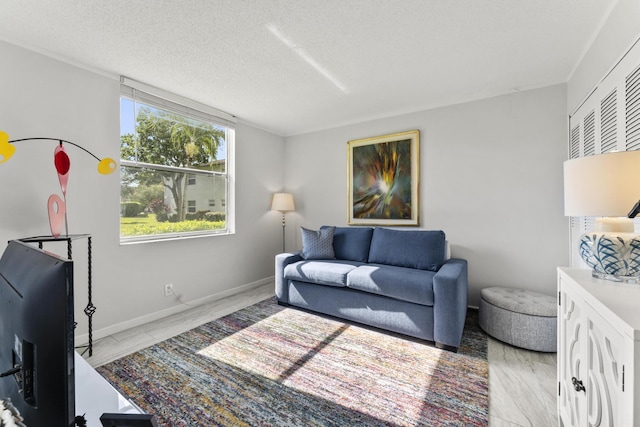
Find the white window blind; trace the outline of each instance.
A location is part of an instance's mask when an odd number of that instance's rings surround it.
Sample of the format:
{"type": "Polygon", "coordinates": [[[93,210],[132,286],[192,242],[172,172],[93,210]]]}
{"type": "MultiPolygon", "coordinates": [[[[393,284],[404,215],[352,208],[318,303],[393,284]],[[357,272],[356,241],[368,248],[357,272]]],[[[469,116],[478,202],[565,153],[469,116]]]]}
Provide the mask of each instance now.
{"type": "Polygon", "coordinates": [[[234,128],[237,120],[234,115],[215,109],[211,107],[149,85],[121,76],[121,94],[140,102],[152,104],[172,112],[183,115],[190,118],[215,123],[230,128],[234,128]]]}

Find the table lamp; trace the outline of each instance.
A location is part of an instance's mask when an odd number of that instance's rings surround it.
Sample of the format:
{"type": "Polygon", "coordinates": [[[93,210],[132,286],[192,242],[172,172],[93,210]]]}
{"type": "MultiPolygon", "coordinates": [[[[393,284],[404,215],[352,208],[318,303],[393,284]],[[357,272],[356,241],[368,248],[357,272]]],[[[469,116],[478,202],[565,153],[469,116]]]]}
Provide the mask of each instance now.
{"type": "Polygon", "coordinates": [[[272,199],[271,210],[276,210],[282,212],[282,220],[283,248],[283,252],[285,252],[285,212],[290,211],[294,211],[295,209],[293,198],[292,194],[286,193],[274,193],[272,199]]]}
{"type": "Polygon", "coordinates": [[[566,216],[600,217],[595,220],[595,230],[586,232],[580,237],[579,246],[580,256],[591,269],[594,277],[608,280],[640,283],[640,235],[635,233],[632,219],[639,213],[638,204],[640,197],[640,151],[625,151],[582,157],[565,161],[564,166],[564,207],[566,216]]]}

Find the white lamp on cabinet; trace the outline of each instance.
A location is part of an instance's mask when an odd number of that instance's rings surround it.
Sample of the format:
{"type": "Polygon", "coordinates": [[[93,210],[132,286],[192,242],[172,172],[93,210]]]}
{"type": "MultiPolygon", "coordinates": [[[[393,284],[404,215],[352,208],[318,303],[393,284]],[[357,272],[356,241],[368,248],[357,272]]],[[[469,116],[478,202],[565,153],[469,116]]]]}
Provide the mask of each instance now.
{"type": "Polygon", "coordinates": [[[639,213],[633,211],[640,198],[640,151],[624,151],[583,157],[569,160],[564,163],[564,199],[566,216],[600,217],[595,220],[595,230],[587,232],[580,237],[579,248],[580,256],[592,270],[592,276],[604,279],[636,283],[640,282],[640,235],[635,233],[632,218],[639,213]]]}

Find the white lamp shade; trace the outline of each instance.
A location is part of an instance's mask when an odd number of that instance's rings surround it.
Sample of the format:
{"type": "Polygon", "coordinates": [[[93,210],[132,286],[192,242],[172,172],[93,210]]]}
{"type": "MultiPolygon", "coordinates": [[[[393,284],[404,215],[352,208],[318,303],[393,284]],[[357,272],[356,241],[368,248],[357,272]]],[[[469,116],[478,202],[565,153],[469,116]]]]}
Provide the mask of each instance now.
{"type": "Polygon", "coordinates": [[[271,210],[277,210],[283,212],[290,211],[294,211],[295,209],[293,198],[292,194],[286,193],[274,193],[271,206],[271,210]]]}
{"type": "Polygon", "coordinates": [[[640,198],[640,151],[624,151],[583,157],[570,160],[564,162],[564,210],[566,216],[590,216],[625,217],[640,198]]]}

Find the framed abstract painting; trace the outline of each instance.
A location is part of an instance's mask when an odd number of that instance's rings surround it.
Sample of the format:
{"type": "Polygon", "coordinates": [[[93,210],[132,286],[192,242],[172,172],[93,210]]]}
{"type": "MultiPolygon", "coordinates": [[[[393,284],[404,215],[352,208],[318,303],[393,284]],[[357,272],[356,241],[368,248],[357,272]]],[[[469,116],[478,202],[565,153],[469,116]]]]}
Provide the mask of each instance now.
{"type": "Polygon", "coordinates": [[[419,130],[409,131],[369,138],[348,141],[348,225],[373,225],[412,226],[419,225],[419,130]]]}

